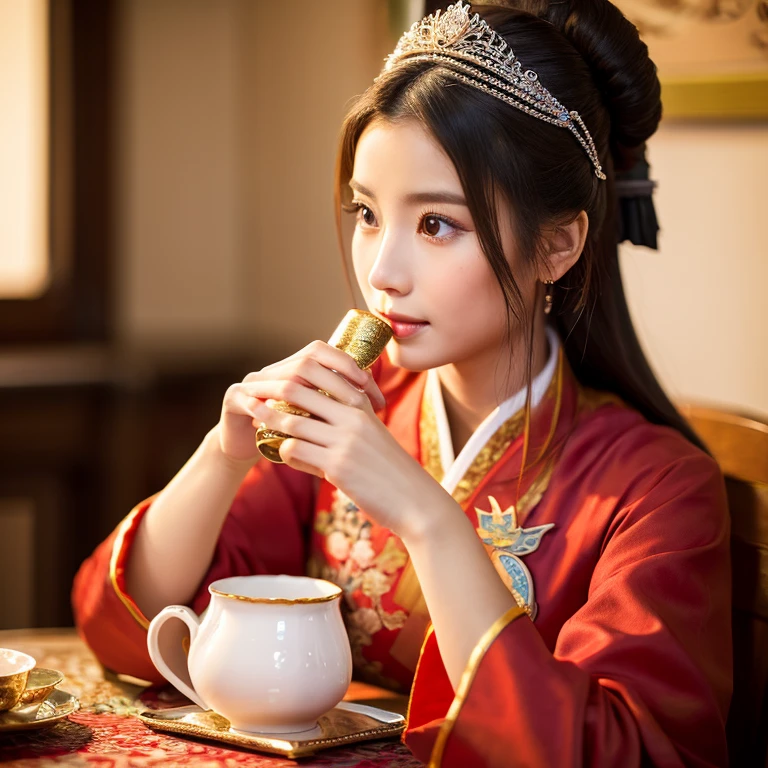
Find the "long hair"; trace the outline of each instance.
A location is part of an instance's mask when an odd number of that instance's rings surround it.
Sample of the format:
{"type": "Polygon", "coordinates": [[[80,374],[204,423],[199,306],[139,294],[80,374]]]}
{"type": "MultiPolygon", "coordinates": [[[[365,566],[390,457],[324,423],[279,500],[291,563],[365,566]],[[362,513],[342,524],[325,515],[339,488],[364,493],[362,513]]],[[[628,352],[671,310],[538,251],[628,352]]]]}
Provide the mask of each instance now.
{"type": "Polygon", "coordinates": [[[533,322],[502,246],[496,200],[506,201],[519,250],[531,265],[543,265],[545,254],[542,232],[572,222],[582,209],[589,217],[589,232],[580,259],[555,285],[553,318],[574,374],[583,385],[615,393],[652,422],[672,426],[698,447],[704,447],[668,399],[649,366],[634,331],[621,282],[616,239],[615,170],[630,166],[636,151],[656,129],[661,116],[660,88],[655,68],[634,26],[607,0],[558,1],[520,0],[519,7],[479,6],[473,7],[508,44],[526,67],[535,71],[546,88],[568,109],[578,111],[593,137],[607,181],[598,180],[587,155],[571,133],[524,113],[486,93],[449,78],[438,62],[403,62],[381,75],[352,108],[343,125],[337,163],[336,200],[339,213],[348,193],[357,143],[364,129],[374,120],[397,121],[415,119],[432,135],[455,166],[482,251],[493,270],[507,306],[508,332],[516,320],[527,334],[526,379],[530,398],[533,322]]]}

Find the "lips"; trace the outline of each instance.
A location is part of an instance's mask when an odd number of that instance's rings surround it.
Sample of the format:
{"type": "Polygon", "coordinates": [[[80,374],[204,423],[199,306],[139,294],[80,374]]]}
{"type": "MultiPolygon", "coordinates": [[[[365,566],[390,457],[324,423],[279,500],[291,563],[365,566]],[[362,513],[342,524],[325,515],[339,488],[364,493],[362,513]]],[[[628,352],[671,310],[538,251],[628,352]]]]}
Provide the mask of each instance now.
{"type": "Polygon", "coordinates": [[[382,312],[381,314],[391,325],[394,335],[398,339],[403,339],[411,337],[428,326],[428,322],[420,319],[396,313],[386,313],[382,312]]]}
{"type": "Polygon", "coordinates": [[[395,322],[415,324],[424,324],[426,321],[413,317],[392,312],[391,313],[381,312],[382,316],[390,322],[395,322]]]}

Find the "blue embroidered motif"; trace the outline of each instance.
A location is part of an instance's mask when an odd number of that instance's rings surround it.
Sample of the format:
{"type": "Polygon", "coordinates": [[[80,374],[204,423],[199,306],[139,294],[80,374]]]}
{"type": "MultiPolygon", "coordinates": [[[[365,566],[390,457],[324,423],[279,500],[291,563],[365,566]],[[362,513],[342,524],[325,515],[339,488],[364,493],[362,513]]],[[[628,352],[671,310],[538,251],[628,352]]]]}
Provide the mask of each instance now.
{"type": "Polygon", "coordinates": [[[496,557],[510,577],[513,589],[516,591],[527,605],[531,605],[533,596],[532,583],[531,575],[527,568],[519,558],[513,555],[507,554],[501,550],[496,557]]]}
{"type": "Polygon", "coordinates": [[[537,611],[533,580],[530,572],[520,558],[535,551],[538,547],[544,534],[554,527],[553,523],[541,525],[525,529],[519,526],[514,505],[503,511],[495,497],[489,496],[490,513],[475,508],[479,521],[478,533],[485,544],[494,547],[492,560],[502,576],[506,576],[505,581],[520,604],[526,607],[533,620],[537,611]]]}

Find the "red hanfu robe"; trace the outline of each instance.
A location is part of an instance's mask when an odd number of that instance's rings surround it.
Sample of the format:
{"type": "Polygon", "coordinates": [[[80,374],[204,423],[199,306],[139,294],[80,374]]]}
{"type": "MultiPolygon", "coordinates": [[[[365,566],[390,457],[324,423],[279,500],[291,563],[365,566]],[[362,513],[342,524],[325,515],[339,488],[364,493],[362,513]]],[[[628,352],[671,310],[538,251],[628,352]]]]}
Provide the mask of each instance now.
{"type": "MultiPolygon", "coordinates": [[[[550,384],[532,413],[526,441],[524,411],[493,417],[453,463],[439,391],[427,382],[431,375],[396,370],[384,357],[374,371],[388,404],[380,416],[407,451],[450,490],[476,526],[498,572],[520,605],[488,628],[475,650],[455,694],[445,671],[419,588],[401,540],[372,521],[336,488],[287,467],[261,462],[248,474],[224,524],[210,568],[191,607],[199,612],[208,604],[207,584],[224,576],[260,573],[308,573],[338,582],[344,590],[343,607],[358,677],[412,692],[405,742],[422,761],[445,766],[627,766],[727,765],[725,724],[731,689],[730,578],[727,516],[722,478],[714,462],[671,429],[652,425],[618,400],[580,388],[555,344],[550,384]]],[[[124,574],[133,536],[152,499],[138,506],[82,566],[72,595],[80,632],[106,667],[150,680],[161,680],[146,652],[146,619],[126,591],[124,574]]]]}

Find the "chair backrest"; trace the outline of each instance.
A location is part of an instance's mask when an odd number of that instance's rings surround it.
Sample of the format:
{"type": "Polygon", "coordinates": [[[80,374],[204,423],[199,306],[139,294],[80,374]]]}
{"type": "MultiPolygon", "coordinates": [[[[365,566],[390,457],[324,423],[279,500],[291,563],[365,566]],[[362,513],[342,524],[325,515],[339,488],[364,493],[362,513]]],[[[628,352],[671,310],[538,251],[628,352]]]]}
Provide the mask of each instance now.
{"type": "Polygon", "coordinates": [[[768,768],[768,424],[728,411],[693,405],[682,405],[679,410],[708,447],[725,474],[731,521],[731,539],[733,595],[734,690],[727,728],[731,766],[756,766],[768,768]]]}

